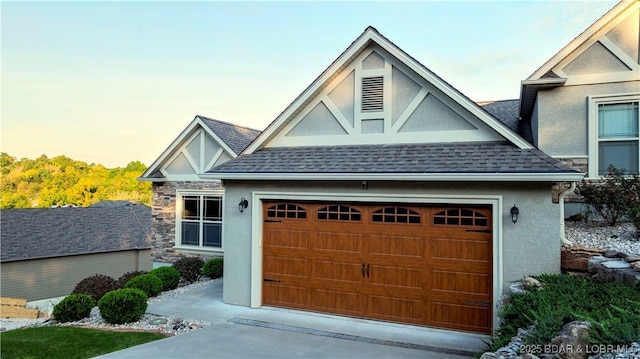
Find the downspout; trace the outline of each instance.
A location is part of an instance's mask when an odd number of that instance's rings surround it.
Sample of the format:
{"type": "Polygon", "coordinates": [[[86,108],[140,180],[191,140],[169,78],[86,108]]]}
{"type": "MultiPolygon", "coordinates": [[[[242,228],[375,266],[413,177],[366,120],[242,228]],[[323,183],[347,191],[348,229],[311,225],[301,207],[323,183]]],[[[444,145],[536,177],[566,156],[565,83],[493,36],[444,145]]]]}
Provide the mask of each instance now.
{"type": "Polygon", "coordinates": [[[566,238],[565,233],[565,224],[564,215],[565,211],[564,210],[565,206],[564,199],[566,195],[573,193],[576,188],[576,182],[572,182],[569,188],[559,193],[559,203],[561,204],[560,209],[560,238],[562,243],[568,245],[574,244],[566,238]]]}

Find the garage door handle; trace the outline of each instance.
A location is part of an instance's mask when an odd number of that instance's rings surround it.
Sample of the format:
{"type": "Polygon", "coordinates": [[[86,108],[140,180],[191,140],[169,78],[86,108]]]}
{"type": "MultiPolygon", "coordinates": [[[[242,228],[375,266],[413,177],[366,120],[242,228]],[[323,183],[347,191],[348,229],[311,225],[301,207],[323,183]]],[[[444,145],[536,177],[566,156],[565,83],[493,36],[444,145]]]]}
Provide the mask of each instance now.
{"type": "Polygon", "coordinates": [[[280,223],[283,221],[279,220],[275,220],[267,219],[263,221],[266,223],[280,223]]]}
{"type": "Polygon", "coordinates": [[[491,230],[479,230],[467,229],[466,232],[476,232],[487,233],[491,233],[491,230]]]}
{"type": "Polygon", "coordinates": [[[362,276],[364,279],[365,275],[365,264],[362,264],[361,270],[362,272],[362,276]]]}
{"type": "Polygon", "coordinates": [[[370,276],[370,266],[368,263],[366,267],[367,278],[371,277],[370,276]]]}
{"type": "Polygon", "coordinates": [[[266,282],[276,282],[280,283],[281,281],[282,280],[270,279],[264,278],[263,281],[266,282]]]}

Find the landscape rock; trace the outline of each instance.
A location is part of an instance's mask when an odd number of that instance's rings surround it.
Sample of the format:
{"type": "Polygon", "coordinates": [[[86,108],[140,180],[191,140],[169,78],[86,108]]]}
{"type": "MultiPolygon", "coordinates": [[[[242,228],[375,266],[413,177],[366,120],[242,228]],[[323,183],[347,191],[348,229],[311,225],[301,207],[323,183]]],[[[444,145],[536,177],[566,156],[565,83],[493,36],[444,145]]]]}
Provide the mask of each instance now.
{"type": "Polygon", "coordinates": [[[640,256],[628,255],[630,256],[628,256],[624,258],[627,262],[631,263],[640,261],[640,256]]]}
{"type": "Polygon", "coordinates": [[[584,321],[574,321],[565,325],[558,335],[550,341],[550,347],[558,358],[565,359],[586,359],[588,354],[583,351],[571,350],[574,348],[586,348],[589,343],[589,337],[588,333],[591,323],[584,321]]]}
{"type": "Polygon", "coordinates": [[[619,252],[615,250],[606,250],[605,252],[604,250],[603,256],[607,258],[614,258],[619,257],[620,252],[619,252]]]}
{"type": "Polygon", "coordinates": [[[622,269],[631,268],[631,264],[630,264],[625,261],[620,260],[616,261],[609,261],[601,263],[602,266],[609,269],[622,269]]]}
{"type": "Polygon", "coordinates": [[[632,265],[632,268],[636,271],[640,271],[640,261],[636,262],[635,261],[632,265]]]}
{"type": "Polygon", "coordinates": [[[522,281],[524,288],[531,291],[535,290],[539,290],[544,286],[541,282],[536,279],[532,277],[527,277],[522,280],[522,281]]]}

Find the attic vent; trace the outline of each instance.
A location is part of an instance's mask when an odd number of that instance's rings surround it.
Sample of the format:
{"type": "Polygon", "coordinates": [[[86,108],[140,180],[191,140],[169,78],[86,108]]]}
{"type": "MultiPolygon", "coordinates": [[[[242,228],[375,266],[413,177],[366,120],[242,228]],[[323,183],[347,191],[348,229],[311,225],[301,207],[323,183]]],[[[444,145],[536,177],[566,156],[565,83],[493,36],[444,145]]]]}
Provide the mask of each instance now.
{"type": "Polygon", "coordinates": [[[382,76],[376,77],[370,77],[362,78],[362,103],[361,108],[362,112],[368,112],[383,111],[383,90],[384,80],[382,76]]]}

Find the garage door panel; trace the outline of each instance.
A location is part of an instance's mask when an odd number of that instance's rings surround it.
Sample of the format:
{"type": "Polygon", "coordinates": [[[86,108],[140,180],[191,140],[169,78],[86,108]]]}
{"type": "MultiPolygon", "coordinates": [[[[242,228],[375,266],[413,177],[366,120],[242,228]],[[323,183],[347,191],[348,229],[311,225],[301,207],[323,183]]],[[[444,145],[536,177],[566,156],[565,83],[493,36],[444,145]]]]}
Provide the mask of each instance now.
{"type": "Polygon", "coordinates": [[[323,251],[334,254],[341,253],[352,255],[353,254],[361,254],[363,250],[363,238],[362,234],[345,233],[335,232],[316,232],[315,238],[313,241],[312,249],[323,251]]]}
{"type": "Polygon", "coordinates": [[[363,277],[360,264],[342,262],[317,260],[314,263],[314,278],[319,280],[340,282],[349,284],[350,283],[362,283],[363,277]]]}
{"type": "Polygon", "coordinates": [[[285,229],[265,229],[263,237],[263,245],[272,248],[290,248],[307,249],[309,246],[309,238],[308,231],[285,229]]]}
{"type": "Polygon", "coordinates": [[[425,315],[425,301],[418,299],[403,298],[388,296],[381,296],[374,295],[369,296],[368,305],[368,312],[372,316],[381,319],[393,321],[417,323],[424,321],[425,315]]]}
{"type": "Polygon", "coordinates": [[[369,253],[372,255],[386,256],[405,257],[416,259],[424,258],[426,244],[424,238],[420,237],[397,236],[385,235],[369,235],[369,253]]]}
{"type": "Polygon", "coordinates": [[[309,260],[302,258],[297,258],[273,256],[265,256],[264,273],[265,278],[275,277],[278,279],[289,277],[296,278],[309,278],[309,260]]]}
{"type": "Polygon", "coordinates": [[[477,240],[471,239],[458,239],[450,237],[446,238],[439,237],[431,239],[431,254],[432,258],[452,259],[461,260],[468,260],[487,261],[491,256],[491,243],[486,239],[477,240]]]}
{"type": "Polygon", "coordinates": [[[476,294],[485,295],[490,292],[491,280],[488,274],[473,274],[466,272],[458,272],[434,270],[431,276],[431,289],[434,291],[438,291],[451,292],[465,294],[476,294]]]}
{"type": "Polygon", "coordinates": [[[265,281],[263,288],[263,304],[452,329],[486,333],[491,331],[493,307],[492,299],[493,281],[491,210],[486,208],[411,206],[394,205],[390,206],[336,204],[312,204],[282,203],[274,210],[276,215],[285,210],[286,216],[274,222],[265,221],[263,231],[263,273],[265,281]]]}
{"type": "Polygon", "coordinates": [[[386,266],[374,265],[369,268],[369,276],[368,278],[372,286],[376,286],[395,287],[395,290],[402,289],[419,289],[423,288],[424,269],[408,268],[401,268],[393,266],[386,266]]]}
{"type": "Polygon", "coordinates": [[[460,305],[438,302],[431,303],[430,318],[433,325],[465,330],[477,331],[486,333],[490,333],[490,325],[492,318],[491,307],[484,307],[468,305],[460,305]]]}
{"type": "Polygon", "coordinates": [[[308,308],[311,303],[310,289],[305,287],[299,286],[286,285],[271,283],[264,283],[263,298],[263,303],[266,305],[283,306],[299,308],[308,308]]]}
{"type": "Polygon", "coordinates": [[[331,290],[317,289],[313,291],[313,310],[326,311],[334,313],[356,316],[361,316],[365,314],[364,301],[364,295],[348,291],[339,291],[331,290]]]}

